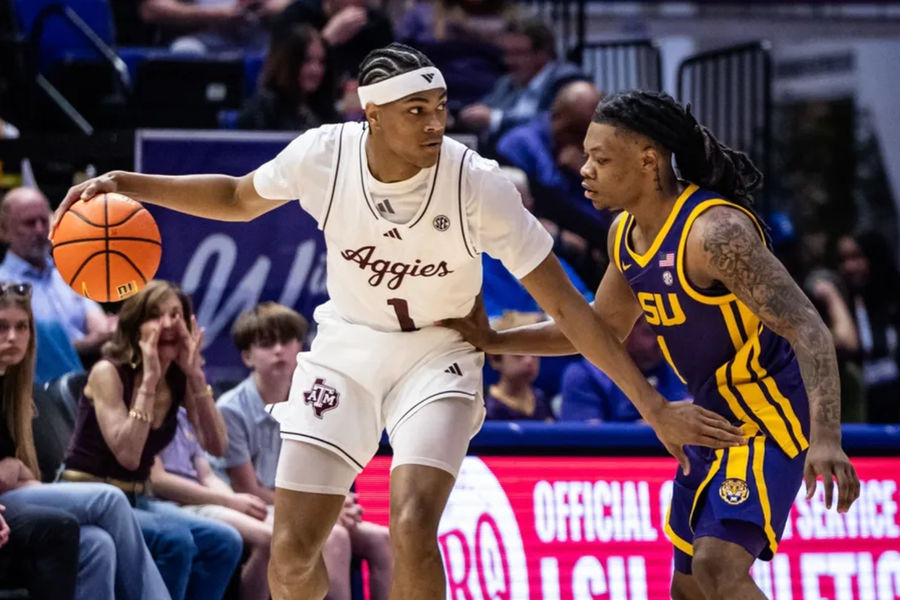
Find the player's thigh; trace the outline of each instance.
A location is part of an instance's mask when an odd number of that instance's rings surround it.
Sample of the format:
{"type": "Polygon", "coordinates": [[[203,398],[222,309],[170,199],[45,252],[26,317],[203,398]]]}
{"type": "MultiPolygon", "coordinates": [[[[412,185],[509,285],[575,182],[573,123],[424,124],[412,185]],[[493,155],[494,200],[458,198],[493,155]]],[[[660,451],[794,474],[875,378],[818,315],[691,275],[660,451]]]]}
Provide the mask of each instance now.
{"type": "Polygon", "coordinates": [[[281,452],[276,479],[273,544],[274,553],[285,559],[297,553],[307,557],[318,554],[329,535],[342,507],[347,493],[357,473],[349,464],[335,453],[315,445],[284,439],[281,452]]]}
{"type": "Polygon", "coordinates": [[[479,416],[483,411],[483,407],[467,397],[446,397],[424,405],[397,426],[391,436],[390,441],[393,451],[392,474],[402,466],[414,465],[431,467],[446,472],[454,480],[468,449],[469,441],[476,427],[473,423],[480,421],[479,416]]]}

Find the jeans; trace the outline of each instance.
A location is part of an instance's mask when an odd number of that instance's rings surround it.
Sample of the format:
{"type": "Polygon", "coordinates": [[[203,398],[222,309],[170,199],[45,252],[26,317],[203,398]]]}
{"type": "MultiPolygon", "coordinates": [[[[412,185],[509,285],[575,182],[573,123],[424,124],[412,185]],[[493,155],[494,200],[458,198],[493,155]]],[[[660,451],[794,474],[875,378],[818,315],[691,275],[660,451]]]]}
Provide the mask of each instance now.
{"type": "Polygon", "coordinates": [[[27,588],[30,600],[73,600],[75,593],[79,554],[79,526],[75,518],[64,510],[32,505],[4,497],[2,502],[6,507],[3,516],[10,529],[9,541],[0,550],[0,580],[6,586],[27,588]]]}
{"type": "Polygon", "coordinates": [[[243,545],[241,537],[237,530],[229,525],[195,516],[172,503],[153,499],[146,496],[138,496],[136,500],[136,511],[144,536],[173,600],[221,600],[242,555],[243,545]]]}
{"type": "Polygon", "coordinates": [[[56,483],[27,486],[0,495],[0,504],[11,501],[61,509],[71,514],[81,526],[81,540],[79,546],[79,567],[76,595],[76,600],[164,600],[169,598],[165,584],[144,541],[139,523],[123,492],[109,485],[97,483],[56,483]]]}

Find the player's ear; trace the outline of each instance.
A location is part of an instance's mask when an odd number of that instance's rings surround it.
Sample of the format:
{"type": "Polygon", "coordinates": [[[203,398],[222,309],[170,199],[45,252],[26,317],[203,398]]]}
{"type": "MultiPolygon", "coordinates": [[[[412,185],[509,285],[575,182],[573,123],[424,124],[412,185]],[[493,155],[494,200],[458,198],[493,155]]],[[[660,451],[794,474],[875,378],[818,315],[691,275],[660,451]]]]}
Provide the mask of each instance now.
{"type": "Polygon", "coordinates": [[[372,103],[368,103],[365,108],[365,114],[366,118],[373,132],[381,129],[381,124],[380,120],[381,112],[378,106],[372,103]]]}
{"type": "Polygon", "coordinates": [[[641,153],[641,170],[648,173],[654,173],[657,171],[657,167],[661,160],[661,157],[657,149],[652,146],[646,146],[641,153]]]}
{"type": "Polygon", "coordinates": [[[245,366],[252,369],[253,365],[251,361],[251,354],[250,349],[241,351],[241,357],[243,362],[245,366]]]}

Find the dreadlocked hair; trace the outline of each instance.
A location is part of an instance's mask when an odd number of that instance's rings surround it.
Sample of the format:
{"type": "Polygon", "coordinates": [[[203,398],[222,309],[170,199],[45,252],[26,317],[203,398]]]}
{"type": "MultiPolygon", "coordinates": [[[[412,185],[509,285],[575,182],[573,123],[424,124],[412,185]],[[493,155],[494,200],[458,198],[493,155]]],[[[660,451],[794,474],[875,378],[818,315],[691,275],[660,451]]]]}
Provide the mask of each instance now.
{"type": "Polygon", "coordinates": [[[363,86],[373,84],[410,71],[425,67],[434,66],[427,56],[415,49],[406,45],[398,43],[393,43],[389,45],[369,52],[360,65],[359,78],[359,85],[363,86]]]}
{"type": "Polygon", "coordinates": [[[753,193],[761,187],[763,175],[746,154],[724,145],[705,127],[697,122],[690,110],[690,106],[684,107],[668,94],[642,91],[630,91],[613,94],[599,104],[592,121],[622,127],[651,138],[673,154],[681,177],[702,187],[713,190],[753,213],[767,231],[767,228],[754,210],[753,193]]]}

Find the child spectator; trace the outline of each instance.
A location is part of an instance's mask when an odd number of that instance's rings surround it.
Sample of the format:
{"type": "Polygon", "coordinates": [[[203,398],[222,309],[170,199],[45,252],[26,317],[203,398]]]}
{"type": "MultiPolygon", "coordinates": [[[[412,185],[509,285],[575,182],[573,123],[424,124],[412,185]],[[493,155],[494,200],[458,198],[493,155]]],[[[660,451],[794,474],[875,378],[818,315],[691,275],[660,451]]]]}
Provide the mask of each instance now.
{"type": "MultiPolygon", "coordinates": [[[[507,355],[489,355],[488,360],[491,367],[499,373],[500,377],[497,383],[489,386],[486,398],[486,419],[497,420],[528,420],[551,421],[555,418],[550,403],[542,391],[532,385],[539,374],[540,358],[533,356],[507,355]]],[[[510,311],[494,321],[493,326],[497,331],[539,322],[543,315],[534,313],[519,313],[510,311]]]]}

